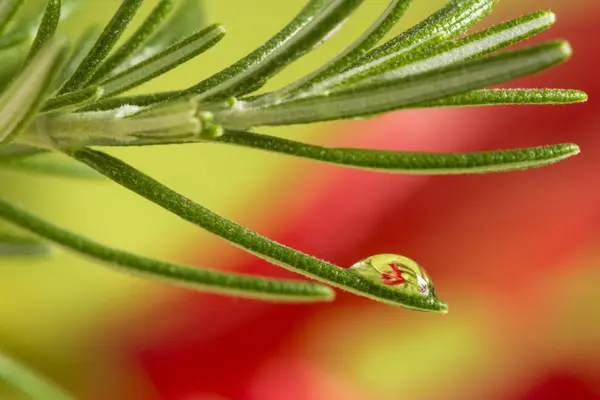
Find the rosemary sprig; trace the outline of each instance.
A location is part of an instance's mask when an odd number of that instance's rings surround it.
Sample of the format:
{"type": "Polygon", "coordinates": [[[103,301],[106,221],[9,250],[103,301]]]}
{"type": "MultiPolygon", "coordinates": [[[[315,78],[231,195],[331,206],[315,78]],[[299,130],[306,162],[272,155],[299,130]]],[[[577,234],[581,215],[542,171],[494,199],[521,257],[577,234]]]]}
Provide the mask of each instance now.
{"type": "Polygon", "coordinates": [[[280,244],[213,213],[189,199],[175,192],[120,160],[103,153],[88,149],[69,149],[65,152],[119,184],[180,217],[203,228],[212,233],[270,262],[293,271],[363,296],[393,305],[399,305],[411,309],[446,312],[448,307],[434,296],[427,297],[401,291],[363,279],[358,275],[327,262],[305,254],[280,244]]]}
{"type": "MultiPolygon", "coordinates": [[[[384,112],[413,108],[481,106],[503,104],[563,104],[587,101],[586,93],[569,89],[490,89],[486,87],[544,70],[567,59],[572,54],[567,42],[555,41],[509,51],[501,50],[549,28],[556,17],[546,10],[526,15],[466,36],[461,36],[493,10],[497,0],[454,0],[413,27],[380,45],[381,41],[413,2],[409,0],[390,0],[378,19],[340,54],[303,77],[269,93],[257,92],[266,82],[290,64],[326,41],[360,6],[364,0],[312,0],[278,33],[239,61],[187,89],[128,96],[122,94],[186,62],[216,44],[224,36],[224,28],[217,24],[199,30],[198,17],[202,14],[197,0],[159,1],[141,25],[120,47],[114,49],[142,4],[142,0],[125,0],[104,29],[90,28],[81,36],[63,69],[67,44],[55,34],[59,22],[67,13],[59,0],[47,0],[45,9],[35,7],[28,16],[16,17],[23,0],[0,1],[0,58],[4,63],[0,78],[0,168],[77,177],[97,177],[99,173],[177,215],[266,260],[315,279],[379,301],[418,310],[446,312],[447,306],[432,293],[425,295],[380,283],[377,272],[364,266],[348,270],[288,248],[209,211],[121,161],[85,146],[138,146],[180,143],[219,143],[284,154],[361,169],[408,174],[450,174],[503,172],[548,165],[579,153],[577,144],[561,144],[522,149],[466,153],[432,153],[325,147],[249,132],[262,125],[277,126],[342,119],[372,117],[384,112]],[[57,152],[65,152],[88,166],[51,158],[57,152]],[[30,42],[29,54],[18,51],[30,42]],[[355,271],[369,270],[364,276],[355,271]]],[[[273,280],[192,268],[150,259],[113,249],[59,228],[0,199],[0,218],[52,241],[128,271],[220,293],[230,293],[264,299],[303,301],[331,300],[333,291],[318,284],[273,280]]],[[[16,253],[20,243],[0,237],[0,244],[16,253]]],[[[421,271],[412,260],[410,271],[421,271]]]]}

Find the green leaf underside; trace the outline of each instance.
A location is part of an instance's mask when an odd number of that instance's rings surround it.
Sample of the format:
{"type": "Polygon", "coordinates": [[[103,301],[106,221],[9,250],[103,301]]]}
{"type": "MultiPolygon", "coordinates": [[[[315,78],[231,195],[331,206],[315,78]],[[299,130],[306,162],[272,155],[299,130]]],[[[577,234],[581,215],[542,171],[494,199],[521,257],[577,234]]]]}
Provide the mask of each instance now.
{"type": "Polygon", "coordinates": [[[418,24],[369,52],[360,60],[362,64],[367,64],[379,59],[387,59],[396,55],[403,54],[409,51],[437,45],[453,38],[465,32],[490,13],[498,0],[450,0],[448,4],[418,24]]]}
{"type": "Polygon", "coordinates": [[[93,179],[104,178],[94,170],[79,163],[71,162],[68,160],[57,159],[54,154],[40,154],[38,155],[4,158],[0,157],[0,170],[5,169],[9,169],[40,174],[53,175],[76,178],[93,179]]]}
{"type": "Polygon", "coordinates": [[[81,88],[86,84],[96,71],[102,62],[112,49],[127,27],[135,15],[142,4],[144,0],[123,0],[121,5],[92,48],[75,71],[60,90],[59,94],[63,94],[77,90],[81,88]]]}
{"type": "Polygon", "coordinates": [[[35,116],[46,97],[48,91],[52,86],[66,55],[66,43],[63,39],[53,38],[45,43],[31,61],[9,85],[0,97],[0,148],[9,144],[16,136],[35,116]]]}
{"type": "Polygon", "coordinates": [[[0,381],[4,381],[19,389],[30,397],[35,400],[75,400],[61,388],[49,382],[44,378],[31,371],[31,370],[0,351],[0,381]]]}
{"type": "Polygon", "coordinates": [[[61,15],[61,0],[49,0],[40,25],[26,60],[26,63],[30,62],[31,60],[39,50],[43,44],[55,34],[61,15]]]}
{"type": "Polygon", "coordinates": [[[229,144],[258,149],[350,167],[388,172],[394,172],[408,174],[464,174],[502,172],[538,167],[556,162],[579,153],[579,148],[573,144],[563,144],[523,149],[462,153],[434,153],[378,150],[345,148],[330,148],[303,143],[275,137],[247,132],[229,132],[213,140],[214,142],[229,144]]]}
{"type": "Polygon", "coordinates": [[[105,246],[78,235],[62,229],[0,198],[0,218],[53,242],[75,251],[108,263],[122,271],[127,273],[160,279],[183,286],[203,291],[227,294],[257,299],[268,300],[297,302],[326,301],[333,299],[334,293],[330,288],[309,282],[271,279],[231,273],[225,273],[169,263],[137,255],[105,246]]]}
{"type": "Polygon", "coordinates": [[[563,61],[570,56],[571,50],[566,42],[557,41],[505,52],[480,59],[471,60],[447,67],[399,79],[360,85],[340,89],[325,95],[314,95],[304,98],[256,108],[248,107],[242,102],[237,107],[214,114],[215,119],[227,129],[243,130],[256,126],[297,124],[357,117],[412,107],[425,102],[438,100],[538,72],[563,61]]]}
{"type": "Polygon", "coordinates": [[[260,47],[245,57],[224,70],[197,84],[181,92],[180,95],[199,94],[205,99],[222,98],[249,93],[254,91],[289,64],[319,45],[327,35],[335,31],[364,0],[312,0],[304,8],[287,26],[260,47]]]}
{"type": "Polygon", "coordinates": [[[416,309],[446,312],[447,306],[439,300],[397,291],[390,287],[371,282],[349,271],[282,245],[215,214],[185,197],[175,192],[123,162],[115,158],[100,152],[88,149],[66,149],[66,153],[95,169],[117,183],[186,220],[199,226],[239,247],[272,263],[362,296],[390,304],[416,309]]]}
{"type": "Polygon", "coordinates": [[[50,247],[46,244],[38,239],[4,232],[0,231],[0,257],[7,256],[30,256],[43,255],[50,252],[50,247]]]}
{"type": "Polygon", "coordinates": [[[130,38],[102,63],[90,80],[89,83],[95,83],[105,78],[109,75],[121,65],[153,35],[162,25],[174,7],[175,0],[161,0],[154,8],[139,28],[132,34],[130,38]]]}
{"type": "Polygon", "coordinates": [[[145,61],[102,82],[99,84],[105,89],[105,96],[113,96],[137,86],[162,74],[172,69],[211,48],[223,38],[225,34],[225,29],[223,25],[215,24],[175,44],[145,61]]]}
{"type": "Polygon", "coordinates": [[[488,54],[533,36],[549,28],[555,22],[555,16],[552,12],[542,11],[523,16],[476,33],[457,41],[451,41],[433,48],[428,48],[424,50],[416,50],[382,62],[368,64],[349,70],[322,83],[317,87],[310,89],[316,92],[323,91],[328,88],[368,81],[375,82],[401,78],[438,69],[470,59],[488,54]]]}

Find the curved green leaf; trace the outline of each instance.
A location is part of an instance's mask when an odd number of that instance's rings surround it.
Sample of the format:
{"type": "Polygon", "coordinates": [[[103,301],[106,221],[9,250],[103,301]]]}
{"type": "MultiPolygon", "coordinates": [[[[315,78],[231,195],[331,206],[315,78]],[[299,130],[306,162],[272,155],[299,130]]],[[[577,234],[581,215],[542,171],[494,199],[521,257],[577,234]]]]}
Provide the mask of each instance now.
{"type": "Polygon", "coordinates": [[[61,0],[49,0],[36,36],[31,47],[25,63],[29,63],[37,53],[43,44],[51,38],[55,34],[61,15],[61,0]]]}
{"type": "Polygon", "coordinates": [[[381,285],[352,272],[300,252],[273,241],[224,218],[217,215],[189,199],[175,192],[120,160],[100,152],[88,149],[66,149],[65,152],[96,170],[121,185],[186,220],[197,225],[218,236],[272,263],[362,296],[393,305],[425,311],[447,312],[447,305],[433,296],[427,297],[396,290],[392,287],[381,285]]]}
{"type": "Polygon", "coordinates": [[[175,284],[204,291],[268,300],[297,302],[326,301],[333,299],[334,293],[330,288],[313,283],[255,277],[241,274],[225,273],[169,263],[137,255],[105,246],[78,235],[62,229],[0,198],[0,218],[53,242],[83,254],[108,263],[125,272],[165,280],[175,284]]]}
{"type": "Polygon", "coordinates": [[[105,91],[105,97],[113,96],[140,85],[158,76],[167,72],[181,64],[203,53],[212,47],[224,37],[225,33],[225,26],[218,24],[214,24],[199,32],[175,44],[156,55],[106,80],[99,82],[105,91]]]}
{"type": "Polygon", "coordinates": [[[258,149],[355,168],[407,174],[426,174],[430,175],[447,174],[468,174],[512,171],[538,167],[554,163],[579,153],[579,147],[574,144],[563,144],[531,148],[508,150],[462,153],[436,153],[376,150],[348,148],[330,148],[293,141],[275,137],[247,132],[229,132],[212,140],[213,142],[229,144],[258,149]]]}

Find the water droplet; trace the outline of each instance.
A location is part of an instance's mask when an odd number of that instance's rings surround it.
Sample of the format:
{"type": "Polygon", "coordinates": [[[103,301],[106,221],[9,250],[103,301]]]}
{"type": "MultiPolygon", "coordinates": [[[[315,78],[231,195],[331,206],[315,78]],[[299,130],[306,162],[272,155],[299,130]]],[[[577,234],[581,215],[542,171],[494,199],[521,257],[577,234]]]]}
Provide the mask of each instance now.
{"type": "Polygon", "coordinates": [[[435,298],[435,290],[433,284],[424,269],[414,261],[406,257],[393,254],[380,254],[369,257],[358,262],[351,266],[349,270],[358,274],[367,279],[386,286],[390,286],[402,291],[419,294],[429,297],[435,298]]]}

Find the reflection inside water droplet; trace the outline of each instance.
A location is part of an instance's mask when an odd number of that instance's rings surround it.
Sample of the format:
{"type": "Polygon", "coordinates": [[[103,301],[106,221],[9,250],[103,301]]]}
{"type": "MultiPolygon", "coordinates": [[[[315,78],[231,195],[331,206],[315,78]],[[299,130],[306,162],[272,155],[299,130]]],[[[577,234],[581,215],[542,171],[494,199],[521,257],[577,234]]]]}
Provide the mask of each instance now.
{"type": "Polygon", "coordinates": [[[349,270],[377,283],[393,287],[399,290],[431,297],[435,297],[435,290],[433,284],[423,268],[413,260],[399,255],[391,254],[381,254],[372,256],[362,260],[351,266],[349,270]]]}

